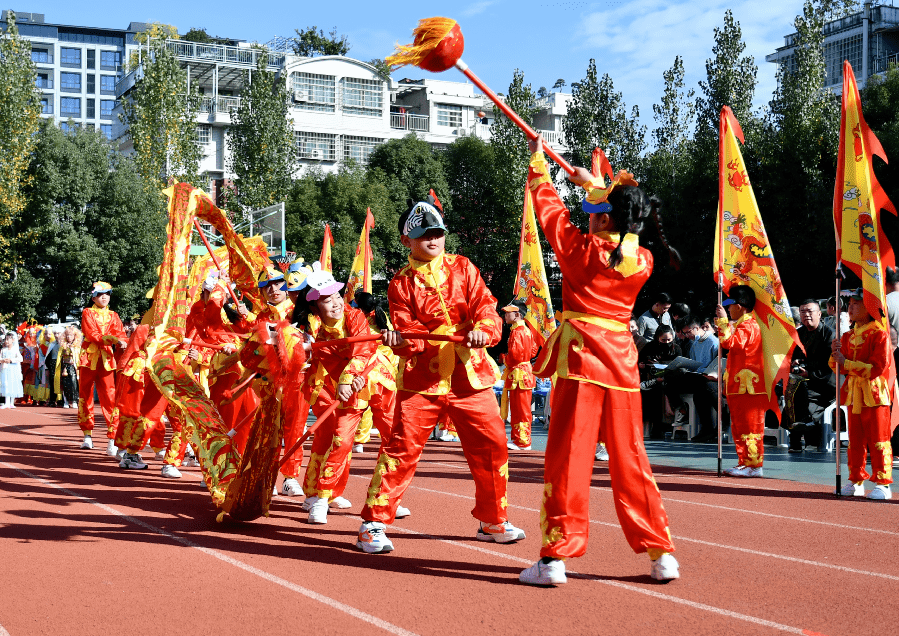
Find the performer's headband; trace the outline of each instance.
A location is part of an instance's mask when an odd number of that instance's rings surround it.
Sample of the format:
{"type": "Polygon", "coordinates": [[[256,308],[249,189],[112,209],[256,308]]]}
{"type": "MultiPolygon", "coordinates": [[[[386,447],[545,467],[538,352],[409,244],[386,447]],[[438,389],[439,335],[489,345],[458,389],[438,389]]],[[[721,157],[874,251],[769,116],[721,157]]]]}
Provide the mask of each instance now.
{"type": "Polygon", "coordinates": [[[413,238],[419,238],[432,229],[437,229],[441,230],[445,233],[447,230],[442,217],[436,207],[427,202],[417,202],[411,210],[405,222],[403,229],[403,235],[413,238]]]}
{"type": "Polygon", "coordinates": [[[104,282],[100,281],[94,283],[91,295],[93,297],[107,293],[111,293],[112,289],[111,284],[104,282]]]}

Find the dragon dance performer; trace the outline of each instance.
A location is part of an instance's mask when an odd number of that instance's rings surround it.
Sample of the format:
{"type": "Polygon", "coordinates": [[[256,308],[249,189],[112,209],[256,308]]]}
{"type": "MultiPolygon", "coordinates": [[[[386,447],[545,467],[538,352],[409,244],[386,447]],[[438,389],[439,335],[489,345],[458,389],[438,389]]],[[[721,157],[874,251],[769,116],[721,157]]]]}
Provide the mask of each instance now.
{"type": "Polygon", "coordinates": [[[533,390],[537,385],[530,361],[537,354],[539,349],[529,328],[523,320],[528,308],[523,301],[517,300],[502,308],[505,322],[511,326],[508,343],[507,351],[504,355],[505,367],[502,378],[504,382],[501,409],[501,416],[504,421],[511,410],[511,439],[507,445],[510,450],[530,450],[532,417],[531,406],[533,390]]]}
{"type": "Polygon", "coordinates": [[[847,451],[847,461],[849,468],[849,481],[840,491],[843,496],[866,497],[873,500],[891,500],[892,458],[890,408],[890,389],[888,381],[889,356],[889,336],[878,321],[874,320],[864,304],[863,289],[859,288],[850,293],[848,313],[854,327],[832,343],[832,354],[829,364],[833,370],[839,362],[846,379],[841,389],[841,403],[847,407],[849,444],[847,451]],[[876,486],[865,496],[864,482],[868,478],[876,486]],[[865,468],[870,453],[872,473],[868,473],[865,468]]]}
{"type": "Polygon", "coordinates": [[[391,522],[412,479],[426,441],[442,414],[447,413],[459,430],[463,449],[476,486],[473,516],[480,521],[476,539],[508,544],[525,538],[525,533],[507,521],[508,454],[504,426],[492,388],[498,377],[498,369],[484,348],[498,343],[501,327],[495,300],[474,265],[466,257],[444,253],[446,227],[436,206],[419,201],[400,217],[398,225],[403,245],[410,249],[409,264],[398,272],[389,285],[388,295],[394,331],[384,331],[384,342],[400,356],[394,424],[389,441],[379,456],[370,485],[356,547],[370,554],[393,551],[393,545],[383,530],[391,522]],[[398,334],[403,330],[464,336],[464,343],[414,340],[408,342],[398,334]]]}
{"type": "Polygon", "coordinates": [[[106,426],[108,438],[114,439],[117,425],[113,417],[115,393],[115,385],[114,372],[116,368],[114,356],[114,346],[118,344],[123,348],[127,347],[123,325],[117,313],[108,309],[112,287],[107,283],[101,281],[94,283],[92,291],[92,306],[85,308],[82,313],[81,328],[84,339],[79,366],[79,384],[78,423],[84,435],[81,449],[93,449],[92,432],[94,425],[94,390],[95,384],[106,426]]]}
{"type": "MultiPolygon", "coordinates": [[[[314,437],[302,488],[307,497],[303,507],[309,511],[308,522],[314,524],[326,524],[329,507],[349,508],[352,504],[342,496],[349,477],[349,465],[355,432],[370,395],[360,393],[366,384],[361,372],[376,352],[376,341],[368,341],[323,348],[316,351],[306,372],[303,394],[317,418],[337,399],[341,402],[335,413],[322,423],[314,437]]],[[[358,309],[346,306],[340,292],[344,284],[336,281],[331,273],[321,270],[317,261],[307,279],[310,288],[303,299],[299,299],[295,316],[296,323],[307,328],[309,334],[319,342],[369,334],[369,330],[365,315],[358,309]]]]}
{"type": "Polygon", "coordinates": [[[663,581],[679,577],[666,515],[643,444],[642,413],[636,348],[628,326],[636,297],[653,270],[653,253],[639,242],[644,241],[652,249],[651,230],[659,231],[650,217],[658,203],[649,200],[629,174],[621,171],[606,190],[604,178],[579,167],[571,180],[588,190],[584,206],[590,214],[590,233],[585,235],[570,220],[568,211],[555,189],[544,156],[542,137],[528,143],[532,153],[528,182],[537,216],[563,273],[563,311],[561,324],[547,342],[535,365],[538,377],[558,376],[553,395],[553,421],[547,442],[541,524],[543,538],[540,560],[520,574],[519,581],[535,585],[555,585],[567,582],[564,559],[585,554],[589,527],[589,491],[596,441],[601,436],[609,451],[609,471],[617,515],[628,543],[636,553],[649,552],[652,577],[663,581]]]}
{"type": "Polygon", "coordinates": [[[768,408],[769,400],[762,379],[764,375],[764,366],[761,332],[753,312],[756,300],[755,292],[747,285],[732,286],[729,292],[730,298],[716,308],[716,321],[719,331],[720,346],[729,350],[723,385],[731,417],[731,427],[738,458],[738,465],[725,471],[729,475],[741,477],[763,477],[764,448],[763,441],[765,414],[768,408]],[[734,322],[728,321],[724,306],[734,322]]]}

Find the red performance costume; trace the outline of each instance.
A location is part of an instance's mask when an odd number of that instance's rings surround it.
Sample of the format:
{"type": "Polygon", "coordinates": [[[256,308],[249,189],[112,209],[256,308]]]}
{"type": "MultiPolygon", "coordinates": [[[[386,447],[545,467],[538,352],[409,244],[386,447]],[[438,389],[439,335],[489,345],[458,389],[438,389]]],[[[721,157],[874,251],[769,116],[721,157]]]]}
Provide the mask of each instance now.
{"type": "MultiPolygon", "coordinates": [[[[115,384],[114,373],[116,366],[114,355],[114,346],[126,338],[123,326],[118,314],[105,307],[95,306],[85,308],[82,313],[81,326],[84,338],[79,365],[79,389],[78,422],[86,437],[90,436],[94,426],[94,388],[95,384],[107,430],[107,437],[111,439],[115,437],[117,423],[113,417],[115,394],[115,384]]],[[[112,287],[105,283],[99,282],[94,285],[93,296],[110,293],[112,287]]]]}
{"type": "Polygon", "coordinates": [[[508,351],[505,355],[505,367],[503,374],[504,385],[501,408],[501,416],[504,421],[511,410],[511,442],[520,449],[528,449],[531,445],[531,436],[532,414],[531,410],[532,394],[536,384],[535,378],[530,361],[537,353],[539,349],[529,328],[521,318],[512,323],[508,346],[508,351]]]}
{"type": "MultiPolygon", "coordinates": [[[[414,340],[395,350],[400,357],[397,400],[391,439],[379,457],[361,516],[368,521],[391,523],[405,491],[412,479],[426,440],[442,414],[447,413],[458,429],[467,461],[476,485],[474,517],[487,524],[500,524],[506,521],[508,466],[505,432],[492,387],[498,375],[496,366],[483,348],[468,348],[460,344],[414,340]]],[[[496,301],[487,288],[476,267],[465,257],[443,253],[428,263],[412,260],[391,281],[388,292],[393,326],[399,331],[426,331],[431,333],[465,335],[473,329],[487,333],[490,346],[498,342],[501,332],[500,321],[495,309],[496,301]]]]}
{"type": "MultiPolygon", "coordinates": [[[[887,378],[888,366],[889,337],[875,320],[864,325],[855,327],[842,335],[840,349],[847,360],[841,366],[846,378],[841,390],[841,403],[848,408],[848,423],[849,445],[847,452],[850,483],[846,489],[854,487],[853,491],[842,494],[864,495],[863,482],[869,479],[887,493],[892,480],[892,461],[890,409],[890,392],[887,378]],[[868,473],[865,468],[869,453],[873,475],[868,473]]],[[[831,368],[836,369],[833,356],[830,361],[831,368]]],[[[872,496],[868,498],[890,498],[872,496]]]]}
{"type": "Polygon", "coordinates": [[[536,374],[541,377],[558,376],[552,396],[553,418],[546,447],[543,502],[540,520],[543,537],[541,557],[555,559],[582,556],[586,551],[589,527],[589,492],[596,440],[604,439],[610,456],[608,465],[616,511],[626,539],[636,553],[648,552],[653,560],[674,549],[668,526],[668,521],[643,443],[642,412],[636,348],[628,326],[636,297],[653,270],[653,254],[640,246],[636,235],[603,232],[585,235],[570,221],[568,211],[555,190],[542,153],[532,155],[528,180],[538,218],[563,273],[563,311],[561,324],[546,343],[536,363],[536,374]],[[611,269],[610,254],[621,242],[623,260],[611,269]]]}
{"type": "Polygon", "coordinates": [[[726,472],[735,476],[761,476],[759,471],[747,471],[746,468],[759,469],[763,466],[764,452],[763,440],[765,413],[770,403],[764,384],[763,352],[760,328],[754,316],[748,313],[732,323],[725,318],[718,318],[716,322],[719,329],[720,346],[729,350],[723,382],[724,391],[731,417],[731,429],[738,457],[738,466],[726,472]]]}

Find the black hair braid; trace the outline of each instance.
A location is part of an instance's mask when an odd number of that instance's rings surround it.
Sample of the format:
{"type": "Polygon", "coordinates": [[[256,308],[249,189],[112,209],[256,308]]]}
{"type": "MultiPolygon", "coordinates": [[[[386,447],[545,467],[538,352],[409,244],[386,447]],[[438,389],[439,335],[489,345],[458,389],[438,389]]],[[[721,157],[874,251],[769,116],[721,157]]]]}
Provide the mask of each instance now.
{"type": "MultiPolygon", "coordinates": [[[[614,188],[607,200],[612,206],[610,216],[616,229],[623,234],[627,233],[636,234],[639,238],[639,244],[651,252],[655,262],[679,264],[679,254],[668,245],[662,230],[659,212],[662,205],[660,200],[655,197],[648,197],[640,188],[633,186],[622,186],[614,188]]],[[[614,268],[620,264],[623,259],[621,242],[609,255],[609,267],[614,268]]]]}
{"type": "Polygon", "coordinates": [[[309,328],[309,316],[311,312],[312,302],[307,300],[302,292],[296,299],[295,304],[291,318],[291,322],[295,324],[301,329],[308,332],[309,328]]]}
{"type": "Polygon", "coordinates": [[[374,312],[374,318],[376,326],[380,329],[389,329],[388,315],[389,307],[386,298],[379,296],[375,296],[369,293],[359,290],[355,292],[354,298],[360,310],[367,315],[374,312]]]}

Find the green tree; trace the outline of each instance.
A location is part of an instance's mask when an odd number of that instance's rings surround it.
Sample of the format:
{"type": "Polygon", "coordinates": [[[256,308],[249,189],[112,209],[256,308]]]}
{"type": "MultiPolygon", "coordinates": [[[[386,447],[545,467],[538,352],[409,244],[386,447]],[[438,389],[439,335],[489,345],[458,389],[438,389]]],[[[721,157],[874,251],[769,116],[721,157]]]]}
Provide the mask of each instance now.
{"type": "Polygon", "coordinates": [[[120,116],[134,147],[138,168],[150,188],[159,189],[171,178],[200,185],[199,166],[201,152],[196,140],[196,118],[199,113],[201,98],[194,87],[189,91],[186,71],[181,68],[173,52],[167,47],[165,38],[172,37],[173,27],[156,24],[138,37],[148,48],[141,57],[142,76],[123,100],[123,114],[120,116]]]}
{"type": "Polygon", "coordinates": [[[350,49],[350,45],[345,34],[338,38],[335,26],[326,37],[323,31],[316,26],[312,26],[303,30],[295,29],[297,37],[292,39],[292,47],[295,55],[303,57],[334,55],[342,56],[347,54],[350,49]]]}
{"type": "Polygon", "coordinates": [[[590,59],[586,77],[575,85],[563,124],[563,136],[572,162],[576,165],[589,167],[593,148],[598,147],[603,149],[614,170],[625,169],[635,174],[639,180],[642,176],[643,154],[646,147],[645,136],[647,127],[639,125],[639,109],[635,106],[629,114],[620,92],[615,91],[612,78],[606,73],[598,80],[595,59],[590,59]]]}
{"type": "Polygon", "coordinates": [[[430,189],[434,190],[443,205],[449,225],[450,234],[447,239],[447,250],[451,252],[456,249],[452,212],[452,204],[443,164],[429,143],[411,134],[399,139],[394,139],[375,148],[369,159],[368,175],[371,180],[385,185],[391,202],[392,226],[384,229],[394,233],[396,241],[384,244],[385,267],[389,278],[407,263],[408,250],[400,244],[395,221],[409,208],[409,200],[418,201],[425,200],[430,189]]]}
{"type": "Polygon", "coordinates": [[[368,62],[371,66],[375,67],[380,74],[386,79],[390,77],[392,72],[392,67],[386,63],[383,58],[373,58],[368,62]]]}
{"type": "Polygon", "coordinates": [[[205,28],[201,28],[193,27],[180,38],[184,41],[205,44],[216,42],[216,38],[208,35],[205,28]]]}
{"type": "Polygon", "coordinates": [[[24,192],[28,185],[27,167],[37,140],[35,134],[39,126],[41,108],[40,95],[35,86],[36,71],[31,58],[31,44],[19,36],[14,12],[8,11],[8,30],[0,35],[0,85],[4,86],[0,98],[0,286],[11,276],[15,280],[17,266],[22,257],[13,251],[11,242],[14,237],[14,224],[26,205],[24,192]]]}
{"type": "Polygon", "coordinates": [[[252,82],[247,84],[241,92],[240,106],[231,113],[232,122],[227,134],[227,138],[230,151],[230,167],[235,175],[236,201],[243,210],[262,208],[283,201],[289,192],[296,161],[295,135],[288,114],[288,92],[284,81],[266,69],[267,56],[260,56],[257,68],[253,73],[252,82]]]}
{"type": "Polygon", "coordinates": [[[566,86],[566,84],[565,80],[560,78],[561,79],[557,79],[553,86],[554,91],[555,90],[560,90],[566,86]]]}

